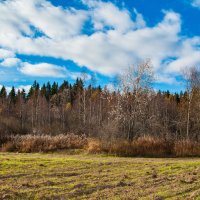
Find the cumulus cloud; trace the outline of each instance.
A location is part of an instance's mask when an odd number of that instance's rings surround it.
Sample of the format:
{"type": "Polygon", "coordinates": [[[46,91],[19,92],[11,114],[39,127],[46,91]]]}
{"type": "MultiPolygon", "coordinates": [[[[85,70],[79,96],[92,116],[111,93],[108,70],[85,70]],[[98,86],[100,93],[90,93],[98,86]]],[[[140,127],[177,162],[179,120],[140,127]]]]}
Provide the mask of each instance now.
{"type": "MultiPolygon", "coordinates": [[[[150,57],[157,73],[161,76],[160,81],[168,83],[173,82],[175,78],[169,78],[169,74],[175,73],[179,73],[185,65],[196,65],[200,63],[199,58],[200,50],[198,46],[200,37],[188,38],[181,36],[181,15],[172,11],[163,11],[163,18],[159,23],[152,27],[148,27],[141,13],[138,13],[136,9],[130,11],[125,8],[119,8],[114,3],[91,0],[81,0],[88,8],[83,10],[72,8],[57,7],[45,0],[8,0],[4,1],[0,1],[0,24],[1,28],[0,33],[0,58],[13,60],[15,56],[10,54],[17,54],[48,56],[56,58],[61,58],[65,60],[71,60],[81,67],[85,66],[92,71],[100,73],[107,76],[112,76],[119,73],[132,64],[136,64],[142,60],[150,57]],[[87,20],[91,20],[91,26],[86,28],[93,30],[89,35],[82,31],[87,20]],[[175,59],[169,60],[172,56],[175,59]]],[[[76,77],[77,73],[73,74],[63,67],[46,63],[32,64],[28,63],[24,63],[19,69],[21,73],[31,76],[66,77],[70,75],[76,77]]],[[[9,60],[7,60],[7,65],[9,65],[9,60]]]]}
{"type": "MultiPolygon", "coordinates": [[[[68,78],[75,79],[82,76],[82,74],[78,72],[72,72],[68,70],[64,67],[47,63],[41,63],[33,64],[25,62],[21,62],[21,66],[19,69],[20,72],[24,74],[29,76],[40,77],[46,77],[63,78],[68,78]]],[[[91,78],[90,75],[87,75],[87,80],[91,78]]]]}
{"type": "Polygon", "coordinates": [[[33,64],[27,63],[25,62],[21,68],[19,70],[23,73],[30,76],[43,77],[56,77],[60,78],[65,77],[67,76],[67,72],[66,68],[51,64],[45,63],[33,64]]]}
{"type": "Polygon", "coordinates": [[[0,10],[1,14],[0,18],[0,22],[3,27],[1,31],[1,35],[19,36],[23,33],[28,36],[33,36],[36,34],[35,31],[41,32],[47,36],[51,38],[62,39],[66,37],[71,36],[78,34],[81,30],[82,24],[85,20],[88,14],[84,11],[78,11],[74,8],[64,9],[61,7],[55,7],[49,2],[45,0],[15,0],[11,1],[11,0],[6,1],[1,1],[0,5],[0,10]]]}
{"type": "Polygon", "coordinates": [[[181,48],[178,53],[179,55],[179,57],[168,64],[167,69],[166,67],[166,72],[175,73],[181,72],[183,71],[185,67],[196,67],[200,65],[200,51],[199,47],[200,43],[200,37],[195,37],[191,39],[185,39],[187,40],[183,41],[181,48]]]}
{"type": "Polygon", "coordinates": [[[20,63],[21,62],[20,59],[16,58],[5,58],[0,64],[0,66],[7,67],[17,67],[20,63]]]}
{"type": "Polygon", "coordinates": [[[0,48],[0,60],[3,59],[13,57],[16,55],[11,51],[4,49],[0,48]]]}
{"type": "Polygon", "coordinates": [[[90,13],[92,17],[92,21],[96,30],[104,30],[105,27],[109,27],[121,32],[126,32],[131,29],[134,28],[135,24],[134,23],[131,19],[128,10],[124,9],[121,10],[113,4],[109,2],[105,3],[105,2],[98,1],[84,0],[83,3],[84,3],[91,9],[90,12],[90,13]]]}

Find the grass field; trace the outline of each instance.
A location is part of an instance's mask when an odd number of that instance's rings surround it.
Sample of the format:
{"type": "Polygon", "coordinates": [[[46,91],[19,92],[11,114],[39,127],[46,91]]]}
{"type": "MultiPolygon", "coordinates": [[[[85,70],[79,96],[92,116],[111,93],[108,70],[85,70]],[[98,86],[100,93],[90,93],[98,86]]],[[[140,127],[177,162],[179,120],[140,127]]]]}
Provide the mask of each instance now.
{"type": "Polygon", "coordinates": [[[54,154],[28,154],[6,153],[0,153],[0,199],[51,199],[55,200],[60,199],[105,199],[109,200],[114,199],[155,199],[159,200],[164,199],[200,199],[200,158],[188,158],[184,159],[176,158],[168,158],[164,159],[158,158],[130,158],[108,157],[100,155],[88,155],[83,153],[78,155],[54,154]]]}

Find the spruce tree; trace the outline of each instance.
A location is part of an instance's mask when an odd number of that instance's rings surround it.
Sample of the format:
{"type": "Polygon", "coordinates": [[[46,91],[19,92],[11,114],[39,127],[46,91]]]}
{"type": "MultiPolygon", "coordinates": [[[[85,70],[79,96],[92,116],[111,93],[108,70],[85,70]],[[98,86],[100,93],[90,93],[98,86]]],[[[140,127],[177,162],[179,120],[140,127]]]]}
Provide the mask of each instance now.
{"type": "Polygon", "coordinates": [[[29,99],[33,96],[34,92],[33,86],[31,86],[28,93],[27,98],[29,99]]]}
{"type": "Polygon", "coordinates": [[[46,89],[46,96],[45,94],[47,101],[49,101],[51,97],[51,93],[52,87],[50,83],[51,82],[47,82],[46,89]]]}
{"type": "Polygon", "coordinates": [[[13,86],[9,94],[10,102],[12,103],[16,103],[16,94],[14,86],[13,86]]]}
{"type": "Polygon", "coordinates": [[[59,91],[63,91],[64,89],[68,89],[69,88],[69,84],[68,81],[64,80],[64,81],[59,88],[59,91]]]}
{"type": "Polygon", "coordinates": [[[1,98],[6,98],[7,96],[7,94],[5,86],[4,86],[1,88],[0,95],[1,98]]]}
{"type": "Polygon", "coordinates": [[[46,85],[44,83],[43,86],[41,88],[41,94],[42,96],[46,96],[46,85]]]}
{"type": "Polygon", "coordinates": [[[58,84],[55,82],[54,82],[51,89],[51,94],[52,96],[58,93],[58,84]]]}

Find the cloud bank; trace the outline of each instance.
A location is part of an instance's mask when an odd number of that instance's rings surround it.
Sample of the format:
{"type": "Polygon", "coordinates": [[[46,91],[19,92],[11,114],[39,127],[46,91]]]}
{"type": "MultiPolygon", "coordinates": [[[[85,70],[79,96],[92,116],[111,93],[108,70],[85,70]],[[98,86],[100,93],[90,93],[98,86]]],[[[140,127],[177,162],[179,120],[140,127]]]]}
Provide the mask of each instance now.
{"type": "MultiPolygon", "coordinates": [[[[157,74],[159,76],[158,81],[172,84],[177,83],[174,77],[182,71],[182,69],[188,66],[195,66],[200,64],[200,36],[196,36],[191,38],[181,35],[182,20],[180,15],[172,11],[163,11],[163,19],[152,27],[148,26],[142,14],[135,9],[131,11],[125,8],[119,8],[114,3],[91,0],[82,0],[82,3],[88,8],[84,9],[57,7],[48,1],[44,0],[6,0],[0,2],[0,62],[0,66],[9,67],[16,66],[20,72],[28,76],[51,77],[66,77],[70,75],[73,77],[79,74],[68,71],[65,67],[47,63],[30,63],[18,60],[16,54],[44,56],[63,59],[72,61],[80,67],[86,66],[89,70],[111,77],[121,72],[132,64],[136,64],[146,58],[150,58],[157,74]],[[91,33],[84,32],[85,26],[91,33]]],[[[194,6],[200,5],[200,0],[193,1],[194,6]]]]}

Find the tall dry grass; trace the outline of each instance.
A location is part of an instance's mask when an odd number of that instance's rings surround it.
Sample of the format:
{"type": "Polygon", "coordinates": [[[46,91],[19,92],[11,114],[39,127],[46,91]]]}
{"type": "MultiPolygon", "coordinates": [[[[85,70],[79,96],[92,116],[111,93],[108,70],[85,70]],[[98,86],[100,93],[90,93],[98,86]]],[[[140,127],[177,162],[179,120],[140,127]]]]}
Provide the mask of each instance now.
{"type": "Polygon", "coordinates": [[[46,135],[22,135],[10,136],[3,140],[6,141],[1,146],[1,151],[14,151],[27,153],[32,152],[45,152],[58,150],[67,149],[83,149],[87,144],[87,140],[85,136],[84,135],[80,136],[70,133],[72,134],[52,136],[46,135]]]}
{"type": "Polygon", "coordinates": [[[91,153],[106,152],[104,153],[114,154],[120,156],[137,156],[158,157],[167,157],[171,156],[175,157],[188,156],[200,156],[200,143],[191,140],[169,141],[166,140],[161,138],[149,136],[144,136],[130,142],[130,141],[123,140],[105,141],[92,139],[94,140],[88,140],[88,151],[91,153]]]}
{"type": "Polygon", "coordinates": [[[161,138],[149,136],[149,135],[138,138],[132,141],[123,140],[117,139],[109,140],[103,140],[86,138],[84,135],[80,136],[70,133],[71,134],[63,135],[52,136],[46,135],[23,135],[9,136],[0,138],[0,151],[17,152],[27,152],[25,153],[34,152],[45,152],[61,150],[66,149],[84,149],[91,153],[105,153],[112,154],[120,156],[137,156],[158,157],[175,156],[179,157],[184,156],[200,156],[200,143],[190,140],[167,141],[161,138]]]}
{"type": "Polygon", "coordinates": [[[184,140],[176,141],[174,145],[174,153],[175,155],[180,157],[183,156],[181,157],[190,156],[200,156],[200,143],[198,143],[198,142],[187,139],[184,140]]]}
{"type": "Polygon", "coordinates": [[[165,140],[150,136],[145,136],[139,138],[132,141],[122,140],[117,140],[105,142],[106,141],[89,140],[88,143],[88,148],[89,152],[93,153],[100,152],[104,152],[121,156],[165,156],[171,154],[172,150],[173,147],[171,143],[167,142],[165,142],[165,140]]]}

